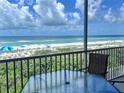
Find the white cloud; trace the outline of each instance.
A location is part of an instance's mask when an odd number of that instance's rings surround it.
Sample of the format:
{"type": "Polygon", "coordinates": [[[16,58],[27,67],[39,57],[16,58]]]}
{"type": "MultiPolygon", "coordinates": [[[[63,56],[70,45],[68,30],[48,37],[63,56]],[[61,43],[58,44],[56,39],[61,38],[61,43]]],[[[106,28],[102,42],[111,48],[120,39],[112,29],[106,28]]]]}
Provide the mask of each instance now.
{"type": "Polygon", "coordinates": [[[123,22],[124,22],[124,4],[123,2],[119,9],[120,10],[115,12],[119,14],[115,16],[114,13],[113,13],[111,8],[109,8],[107,14],[105,14],[104,19],[109,22],[120,22],[118,23],[123,22]]]}
{"type": "Polygon", "coordinates": [[[33,5],[34,4],[34,0],[20,0],[19,1],[18,5],[20,8],[25,5],[25,1],[26,1],[26,4],[29,5],[33,5]]]}
{"type": "MultiPolygon", "coordinates": [[[[96,13],[99,9],[102,2],[102,0],[89,0],[88,5],[88,14],[90,19],[94,18],[95,17],[96,13]]],[[[79,8],[83,13],[83,11],[84,7],[83,9],[84,1],[85,0],[77,0],[76,3],[76,8],[79,8]]]]}
{"type": "Polygon", "coordinates": [[[109,22],[114,22],[118,19],[113,15],[112,10],[113,9],[109,8],[107,14],[105,14],[104,19],[109,22]]]}
{"type": "Polygon", "coordinates": [[[81,21],[81,20],[80,16],[78,12],[73,12],[75,13],[69,13],[65,16],[67,16],[71,19],[68,20],[68,24],[75,25],[80,25],[81,21]]]}
{"type": "Polygon", "coordinates": [[[64,5],[61,3],[55,1],[57,0],[39,0],[39,5],[37,6],[37,10],[35,7],[35,9],[40,16],[40,19],[37,20],[43,25],[63,25],[61,24],[65,25],[67,20],[66,18],[66,14],[64,12],[64,5]]]}
{"type": "Polygon", "coordinates": [[[120,8],[120,15],[118,19],[120,22],[124,22],[124,3],[123,3],[120,8]]]}
{"type": "Polygon", "coordinates": [[[102,0],[89,0],[89,9],[88,14],[90,18],[94,18],[95,15],[98,9],[99,9],[102,2],[102,0]]]}
{"type": "Polygon", "coordinates": [[[14,27],[18,28],[19,26],[24,27],[26,27],[26,25],[29,26],[34,24],[32,23],[31,23],[33,19],[32,18],[32,17],[28,12],[26,7],[21,8],[23,9],[19,9],[18,10],[17,5],[11,4],[8,2],[6,1],[8,0],[0,0],[0,28],[10,28],[14,27]]]}
{"type": "MultiPolygon", "coordinates": [[[[19,4],[12,4],[10,3],[6,0],[0,0],[0,29],[21,28],[35,27],[52,26],[61,25],[59,26],[64,25],[69,25],[74,24],[74,25],[78,23],[79,23],[80,19],[80,17],[79,13],[76,12],[72,13],[73,19],[69,20],[68,16],[67,15],[69,14],[64,12],[65,7],[62,3],[58,2],[56,1],[58,0],[37,0],[37,5],[34,6],[34,9],[38,16],[38,18],[33,18],[32,14],[28,12],[29,7],[28,6],[24,6],[24,0],[20,0],[19,4]]],[[[33,1],[34,0],[30,0],[32,1],[27,4],[32,5],[33,1]]]]}
{"type": "Polygon", "coordinates": [[[76,8],[79,8],[83,13],[83,7],[84,9],[83,4],[84,6],[84,0],[76,0],[76,5],[75,3],[76,8]]]}
{"type": "Polygon", "coordinates": [[[75,12],[74,14],[73,12],[73,15],[76,19],[80,20],[80,16],[79,13],[75,12]]]}

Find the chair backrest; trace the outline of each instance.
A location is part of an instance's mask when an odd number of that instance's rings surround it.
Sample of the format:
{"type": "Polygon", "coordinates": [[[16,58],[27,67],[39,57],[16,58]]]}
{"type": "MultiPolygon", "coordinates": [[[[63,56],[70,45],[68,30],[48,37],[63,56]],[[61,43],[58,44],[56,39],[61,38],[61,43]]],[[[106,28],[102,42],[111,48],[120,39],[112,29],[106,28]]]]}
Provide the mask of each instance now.
{"type": "Polygon", "coordinates": [[[109,55],[98,54],[94,53],[90,53],[89,58],[89,64],[88,71],[89,73],[102,75],[104,78],[107,72],[108,56],[109,55]]]}

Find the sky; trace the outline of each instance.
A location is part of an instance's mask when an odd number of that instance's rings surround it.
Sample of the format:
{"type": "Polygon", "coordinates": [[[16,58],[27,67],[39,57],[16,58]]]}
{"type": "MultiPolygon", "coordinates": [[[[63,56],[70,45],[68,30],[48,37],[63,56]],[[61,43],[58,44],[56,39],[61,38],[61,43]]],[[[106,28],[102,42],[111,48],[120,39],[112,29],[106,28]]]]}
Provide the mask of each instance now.
{"type": "MultiPolygon", "coordinates": [[[[20,36],[31,35],[83,35],[83,19],[84,15],[83,12],[84,12],[83,8],[84,4],[84,0],[0,0],[0,36],[17,35],[17,36],[22,35],[20,36]]],[[[89,0],[88,9],[88,22],[89,20],[88,33],[90,35],[124,35],[124,27],[123,29],[124,21],[124,0],[89,0]]]]}

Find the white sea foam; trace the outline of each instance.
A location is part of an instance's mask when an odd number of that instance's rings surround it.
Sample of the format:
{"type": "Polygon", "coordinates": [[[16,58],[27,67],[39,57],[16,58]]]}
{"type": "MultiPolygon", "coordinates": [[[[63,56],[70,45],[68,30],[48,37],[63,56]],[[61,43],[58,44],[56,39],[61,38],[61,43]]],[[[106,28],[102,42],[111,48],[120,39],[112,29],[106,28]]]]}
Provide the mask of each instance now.
{"type": "Polygon", "coordinates": [[[12,42],[6,42],[2,41],[4,42],[1,41],[0,43],[3,44],[10,43],[14,43],[12,42]]]}
{"type": "MultiPolygon", "coordinates": [[[[83,48],[83,42],[74,42],[72,43],[62,43],[54,44],[56,43],[52,44],[38,44],[26,45],[26,47],[16,46],[16,49],[34,49],[38,48],[41,49],[50,48],[63,47],[76,46],[82,46],[83,48]]],[[[124,41],[122,40],[117,40],[113,41],[102,41],[92,42],[88,42],[88,45],[97,45],[95,46],[99,45],[98,46],[101,44],[107,45],[110,44],[119,43],[123,43],[124,41]]]]}
{"type": "Polygon", "coordinates": [[[57,40],[44,40],[42,41],[47,42],[55,41],[57,40]]]}
{"type": "Polygon", "coordinates": [[[21,40],[17,42],[23,43],[28,42],[33,42],[29,40],[21,40]]]}
{"type": "Polygon", "coordinates": [[[87,43],[90,44],[99,44],[112,43],[120,43],[124,42],[124,40],[108,40],[106,41],[92,41],[87,43]]]}
{"type": "MultiPolygon", "coordinates": [[[[49,44],[37,44],[25,45],[17,46],[13,46],[15,50],[20,49],[41,49],[51,48],[55,48],[59,47],[57,48],[62,47],[71,47],[75,46],[79,47],[83,47],[83,44],[85,43],[81,42],[75,42],[71,43],[59,43],[55,44],[57,43],[49,44]]],[[[104,45],[114,46],[118,44],[116,43],[122,44],[123,46],[124,42],[123,44],[124,40],[115,40],[111,41],[107,40],[109,41],[98,41],[94,42],[96,41],[88,42],[88,45],[93,46],[99,47],[99,45],[103,45],[106,46],[104,45]]],[[[28,41],[24,41],[22,42],[26,42],[28,41]]]]}

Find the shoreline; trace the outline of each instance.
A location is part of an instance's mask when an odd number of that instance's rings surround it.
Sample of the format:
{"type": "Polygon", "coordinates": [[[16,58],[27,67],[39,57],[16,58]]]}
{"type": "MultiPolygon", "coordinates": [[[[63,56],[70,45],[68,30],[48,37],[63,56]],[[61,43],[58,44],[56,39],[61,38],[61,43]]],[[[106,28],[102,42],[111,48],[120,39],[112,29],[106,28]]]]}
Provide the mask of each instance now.
{"type": "MultiPolygon", "coordinates": [[[[50,44],[42,45],[44,44],[38,45],[26,45],[22,47],[16,46],[14,51],[8,51],[0,52],[0,60],[5,59],[10,59],[14,58],[27,57],[37,55],[47,54],[50,53],[65,52],[80,50],[83,50],[83,43],[81,42],[75,42],[77,43],[72,43],[56,44],[50,44]]],[[[115,47],[119,47],[124,46],[124,40],[114,40],[112,41],[102,41],[92,42],[88,42],[88,49],[97,49],[104,48],[115,47]]]]}
{"type": "MultiPolygon", "coordinates": [[[[27,49],[25,50],[30,49],[35,49],[40,48],[41,49],[48,48],[61,47],[75,46],[83,46],[83,43],[81,42],[74,42],[72,43],[63,43],[49,44],[37,44],[27,45],[17,46],[13,46],[15,50],[22,50],[22,49],[24,50],[27,49]]],[[[124,46],[123,42],[124,44],[124,40],[109,40],[105,41],[92,41],[88,42],[88,45],[91,46],[104,44],[111,45],[109,44],[113,45],[120,44],[118,45],[123,44],[124,46]]],[[[1,45],[0,49],[2,47],[1,45]]]]}

